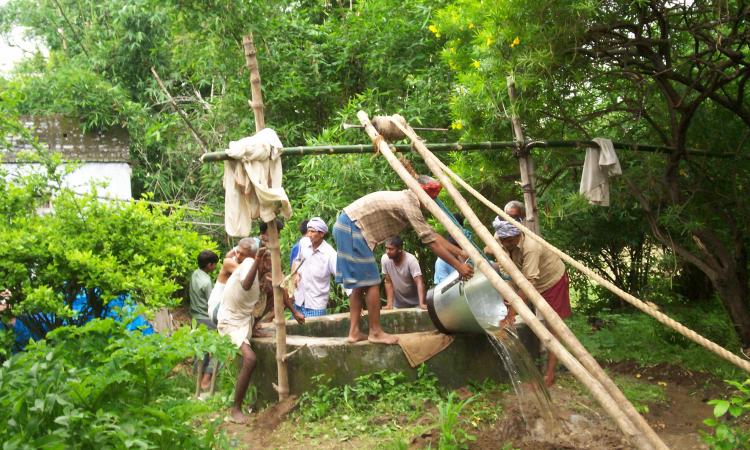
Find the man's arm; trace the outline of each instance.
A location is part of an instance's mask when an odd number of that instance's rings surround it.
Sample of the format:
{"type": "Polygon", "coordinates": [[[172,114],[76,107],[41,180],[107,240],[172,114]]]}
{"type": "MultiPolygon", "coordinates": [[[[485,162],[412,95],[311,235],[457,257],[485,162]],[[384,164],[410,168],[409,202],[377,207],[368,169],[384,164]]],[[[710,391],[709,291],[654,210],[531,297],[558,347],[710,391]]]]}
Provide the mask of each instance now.
{"type": "Polygon", "coordinates": [[[413,278],[417,288],[418,297],[419,301],[419,307],[424,310],[428,309],[427,308],[426,301],[426,292],[425,288],[424,279],[422,275],[418,275],[413,278]]]}
{"type": "Polygon", "coordinates": [[[246,291],[250,289],[252,285],[255,280],[258,270],[259,266],[262,264],[262,260],[265,255],[266,249],[264,248],[260,248],[255,256],[253,265],[247,275],[242,281],[242,288],[246,291]]]}
{"type": "Polygon", "coordinates": [[[287,289],[282,289],[283,294],[283,298],[285,306],[292,312],[293,317],[299,324],[303,324],[305,321],[305,316],[294,307],[294,303],[286,290],[287,289]]]}
{"type": "Polygon", "coordinates": [[[457,258],[461,261],[468,259],[468,254],[464,250],[457,246],[453,244],[441,235],[437,235],[437,240],[439,240],[441,244],[457,258]]]}
{"type": "Polygon", "coordinates": [[[238,266],[237,259],[233,256],[227,256],[223,261],[219,274],[216,281],[222,283],[226,283],[231,275],[238,266]]]}
{"type": "Polygon", "coordinates": [[[471,266],[460,261],[450,252],[448,248],[443,245],[442,242],[448,242],[444,239],[438,239],[427,244],[432,252],[456,269],[459,273],[462,279],[466,280],[472,277],[474,271],[471,266]]]}
{"type": "Polygon", "coordinates": [[[390,276],[387,274],[385,274],[385,286],[386,298],[387,302],[384,309],[393,309],[394,294],[394,290],[392,282],[390,276]]]}

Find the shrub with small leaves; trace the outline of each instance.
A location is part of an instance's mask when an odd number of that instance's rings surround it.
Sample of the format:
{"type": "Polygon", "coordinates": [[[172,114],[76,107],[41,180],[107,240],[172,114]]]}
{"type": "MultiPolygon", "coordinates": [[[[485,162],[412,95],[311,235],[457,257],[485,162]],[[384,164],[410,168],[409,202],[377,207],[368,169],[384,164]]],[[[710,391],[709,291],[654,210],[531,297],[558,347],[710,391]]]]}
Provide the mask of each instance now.
{"type": "Polygon", "coordinates": [[[750,411],[750,378],[741,383],[736,381],[725,381],[737,390],[729,399],[715,399],[707,402],[714,406],[713,417],[705,420],[704,424],[714,429],[711,434],[701,431],[702,438],[712,449],[729,450],[750,449],[750,431],[746,423],[742,423],[742,418],[747,418],[750,411]]]}

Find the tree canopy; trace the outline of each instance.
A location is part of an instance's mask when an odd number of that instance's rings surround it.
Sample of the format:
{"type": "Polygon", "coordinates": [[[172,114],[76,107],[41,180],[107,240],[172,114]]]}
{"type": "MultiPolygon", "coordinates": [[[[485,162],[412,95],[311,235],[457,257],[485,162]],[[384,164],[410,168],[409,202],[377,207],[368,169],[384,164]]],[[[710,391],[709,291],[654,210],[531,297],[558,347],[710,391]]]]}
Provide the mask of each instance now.
{"type": "MultiPolygon", "coordinates": [[[[413,125],[450,127],[449,133],[424,135],[429,141],[512,139],[508,118],[513,107],[530,139],[587,139],[600,135],[620,141],[659,144],[670,148],[668,155],[620,152],[625,175],[612,186],[614,205],[606,210],[587,205],[576,192],[582,155],[578,150],[534,150],[544,235],[629,290],[651,295],[651,277],[669,277],[681,273],[701,274],[713,284],[746,346],[750,344],[750,301],[748,297],[748,208],[747,195],[750,101],[746,86],[750,75],[748,5],[743,1],[704,2],[573,0],[553,3],[531,0],[375,1],[361,2],[270,2],[10,0],[0,11],[0,30],[23,26],[47,45],[51,56],[29,58],[3,84],[3,100],[12,98],[19,113],[41,114],[59,112],[80,117],[89,129],[121,124],[129,130],[136,195],[152,191],[154,199],[221,211],[221,165],[197,163],[201,150],[152,77],[152,66],[210,149],[221,150],[231,141],[255,130],[248,107],[249,83],[242,52],[241,36],[253,31],[259,53],[267,122],[277,130],[286,145],[365,142],[363,136],[340,128],[360,108],[372,114],[400,112],[413,125]],[[508,102],[505,77],[514,76],[521,95],[515,106],[508,102]],[[703,149],[722,158],[691,156],[689,148],[703,149]]],[[[285,185],[295,207],[294,222],[317,214],[331,222],[343,205],[370,191],[401,186],[380,157],[373,156],[311,157],[285,159],[285,185]]],[[[450,154],[447,162],[481,192],[501,204],[523,193],[516,183],[517,163],[510,151],[489,154],[450,154]]],[[[281,236],[290,245],[296,238],[296,227],[290,225],[281,236]]],[[[493,215],[477,208],[487,224],[493,215]]],[[[418,172],[425,167],[414,160],[418,172]]]]}

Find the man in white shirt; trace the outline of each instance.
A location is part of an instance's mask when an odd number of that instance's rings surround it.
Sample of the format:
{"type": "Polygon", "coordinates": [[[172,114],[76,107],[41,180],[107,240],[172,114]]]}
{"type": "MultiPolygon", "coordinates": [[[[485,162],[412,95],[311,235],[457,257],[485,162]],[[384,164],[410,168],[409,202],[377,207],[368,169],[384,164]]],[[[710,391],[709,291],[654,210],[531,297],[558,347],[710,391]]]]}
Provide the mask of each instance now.
{"type": "Polygon", "coordinates": [[[386,304],[385,309],[419,307],[423,309],[427,309],[425,298],[425,286],[420,266],[415,256],[402,250],[403,243],[400,237],[396,236],[388,239],[385,245],[386,252],[381,259],[382,273],[385,277],[386,304]]]}
{"type": "Polygon", "coordinates": [[[293,271],[297,268],[296,277],[297,287],[294,294],[295,309],[302,313],[306,317],[316,317],[325,315],[330,291],[331,278],[336,272],[336,250],[324,240],[329,228],[320,217],[314,217],[307,222],[308,234],[299,241],[299,252],[294,262],[293,271]]]}

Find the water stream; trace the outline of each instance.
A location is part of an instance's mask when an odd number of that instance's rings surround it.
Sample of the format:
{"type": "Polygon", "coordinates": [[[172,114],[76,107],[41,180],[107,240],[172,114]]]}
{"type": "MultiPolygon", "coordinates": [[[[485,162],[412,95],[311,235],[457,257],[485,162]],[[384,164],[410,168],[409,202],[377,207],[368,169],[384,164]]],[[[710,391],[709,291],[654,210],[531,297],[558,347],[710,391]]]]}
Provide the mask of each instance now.
{"type": "Polygon", "coordinates": [[[513,388],[518,398],[518,405],[527,427],[531,427],[530,418],[531,409],[536,409],[548,429],[556,428],[556,416],[549,392],[544,383],[542,377],[533,360],[516,333],[515,329],[511,328],[499,329],[492,327],[492,329],[486,329],[488,338],[496,353],[503,363],[513,388]]]}
{"type": "Polygon", "coordinates": [[[505,318],[508,312],[500,295],[483,275],[476,276],[467,282],[461,282],[456,273],[435,288],[435,303],[439,313],[459,330],[474,332],[483,329],[496,353],[503,363],[513,388],[517,396],[519,408],[528,429],[534,428],[536,424],[530,423],[534,411],[543,421],[544,429],[550,431],[557,429],[556,417],[549,392],[544,384],[543,379],[532,358],[519,339],[515,327],[499,327],[500,322],[505,318]],[[475,327],[464,318],[468,315],[473,316],[475,327]]]}

